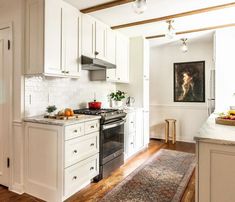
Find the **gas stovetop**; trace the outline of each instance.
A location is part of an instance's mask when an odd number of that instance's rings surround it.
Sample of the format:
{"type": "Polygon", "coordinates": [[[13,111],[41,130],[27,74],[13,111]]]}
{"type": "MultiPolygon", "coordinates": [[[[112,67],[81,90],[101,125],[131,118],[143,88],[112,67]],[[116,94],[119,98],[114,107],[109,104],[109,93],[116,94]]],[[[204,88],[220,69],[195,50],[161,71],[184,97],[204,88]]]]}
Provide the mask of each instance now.
{"type": "Polygon", "coordinates": [[[96,109],[98,110],[94,109],[84,108],[85,109],[80,109],[74,110],[74,113],[77,114],[95,115],[100,115],[102,120],[104,121],[107,120],[116,119],[120,118],[120,119],[125,117],[126,115],[126,114],[123,110],[115,109],[96,109]]]}

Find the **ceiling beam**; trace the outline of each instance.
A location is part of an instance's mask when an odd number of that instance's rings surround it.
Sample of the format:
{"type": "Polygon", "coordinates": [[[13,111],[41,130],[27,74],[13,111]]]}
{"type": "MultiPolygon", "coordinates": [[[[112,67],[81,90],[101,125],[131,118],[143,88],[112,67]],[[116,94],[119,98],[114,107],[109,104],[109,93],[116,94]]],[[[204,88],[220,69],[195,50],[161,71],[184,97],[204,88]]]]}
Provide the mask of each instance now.
{"type": "Polygon", "coordinates": [[[80,10],[83,13],[89,13],[105,9],[117,6],[124,4],[125,4],[135,1],[133,0],[115,0],[113,1],[101,4],[95,6],[80,10]]]}
{"type": "MultiPolygon", "coordinates": [[[[196,29],[188,30],[177,32],[176,31],[176,35],[186,34],[198,32],[205,31],[214,30],[224,28],[231,27],[235,27],[235,23],[231,24],[228,24],[215,26],[207,27],[196,29]]],[[[160,35],[149,36],[145,38],[147,39],[151,39],[165,37],[165,34],[162,34],[160,35]]]]}
{"type": "Polygon", "coordinates": [[[130,27],[156,22],[169,20],[178,18],[192,15],[204,13],[218,10],[227,8],[234,7],[235,6],[235,2],[231,2],[233,3],[228,3],[226,4],[209,7],[195,10],[185,12],[171,15],[155,18],[145,20],[141,21],[132,22],[132,23],[123,24],[111,27],[113,29],[118,29],[130,27]]]}

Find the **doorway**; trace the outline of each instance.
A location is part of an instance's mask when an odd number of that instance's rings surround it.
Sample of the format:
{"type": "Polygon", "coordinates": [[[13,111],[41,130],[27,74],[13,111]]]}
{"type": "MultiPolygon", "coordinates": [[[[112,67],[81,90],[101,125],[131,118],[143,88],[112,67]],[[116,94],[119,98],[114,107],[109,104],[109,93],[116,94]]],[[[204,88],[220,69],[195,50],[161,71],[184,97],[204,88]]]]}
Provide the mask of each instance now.
{"type": "Polygon", "coordinates": [[[10,162],[10,148],[9,146],[11,130],[12,108],[12,62],[11,39],[11,27],[0,28],[0,184],[8,187],[10,182],[9,178],[10,174],[10,168],[9,170],[10,162]]]}

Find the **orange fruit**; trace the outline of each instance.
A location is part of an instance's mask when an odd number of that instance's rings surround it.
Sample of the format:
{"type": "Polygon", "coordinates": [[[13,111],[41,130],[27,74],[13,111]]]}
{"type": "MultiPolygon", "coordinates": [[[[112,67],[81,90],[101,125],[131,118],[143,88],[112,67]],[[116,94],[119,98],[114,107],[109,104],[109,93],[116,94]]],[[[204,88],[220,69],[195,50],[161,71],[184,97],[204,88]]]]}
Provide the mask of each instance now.
{"type": "Polygon", "coordinates": [[[74,113],[72,109],[70,112],[71,116],[74,116],[74,113]]]}
{"type": "Polygon", "coordinates": [[[64,114],[66,115],[64,116],[68,116],[66,117],[71,116],[71,112],[69,110],[65,110],[64,114]]]}

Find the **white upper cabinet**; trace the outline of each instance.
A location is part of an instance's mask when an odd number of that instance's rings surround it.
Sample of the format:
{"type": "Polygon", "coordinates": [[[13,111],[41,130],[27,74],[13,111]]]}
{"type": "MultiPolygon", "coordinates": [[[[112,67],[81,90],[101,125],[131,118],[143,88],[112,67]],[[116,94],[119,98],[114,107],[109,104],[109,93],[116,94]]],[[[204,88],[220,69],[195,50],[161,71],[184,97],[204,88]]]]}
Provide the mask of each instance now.
{"type": "MultiPolygon", "coordinates": [[[[116,64],[116,34],[113,30],[109,29],[107,29],[107,58],[108,62],[113,63],[111,64],[116,64]]],[[[111,81],[115,82],[117,80],[116,75],[116,69],[107,69],[106,72],[106,79],[107,81],[111,81]]]]}
{"type": "Polygon", "coordinates": [[[89,57],[94,57],[95,51],[95,22],[94,18],[93,18],[88,15],[82,15],[82,55],[89,57]]]}
{"type": "Polygon", "coordinates": [[[79,11],[69,5],[67,5],[61,1],[57,0],[27,0],[26,3],[26,70],[25,74],[42,74],[50,76],[78,76],[79,72],[79,42],[78,44],[79,36],[79,11]]]}
{"type": "Polygon", "coordinates": [[[74,76],[79,76],[80,69],[80,65],[81,49],[80,51],[79,46],[80,42],[79,39],[80,21],[81,17],[78,10],[70,5],[70,4],[63,2],[62,5],[62,66],[64,71],[68,74],[74,76]]]}
{"type": "Polygon", "coordinates": [[[117,67],[116,72],[117,82],[128,83],[129,81],[129,39],[126,37],[118,33],[117,32],[116,39],[116,65],[117,67]]]}
{"type": "Polygon", "coordinates": [[[106,41],[107,30],[107,26],[100,22],[96,21],[95,24],[95,57],[102,60],[106,60],[108,59],[106,55],[107,49],[106,45],[107,39],[106,41]]]}

